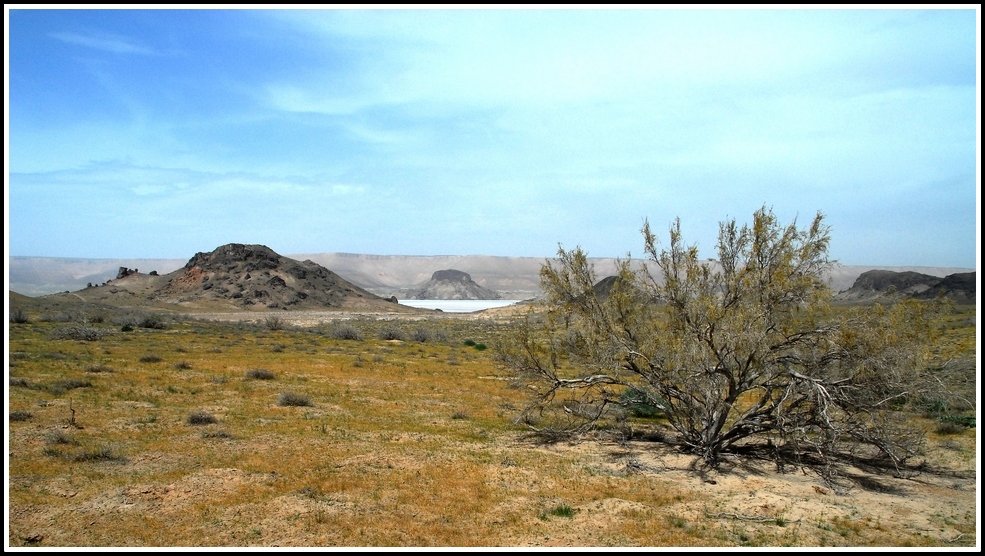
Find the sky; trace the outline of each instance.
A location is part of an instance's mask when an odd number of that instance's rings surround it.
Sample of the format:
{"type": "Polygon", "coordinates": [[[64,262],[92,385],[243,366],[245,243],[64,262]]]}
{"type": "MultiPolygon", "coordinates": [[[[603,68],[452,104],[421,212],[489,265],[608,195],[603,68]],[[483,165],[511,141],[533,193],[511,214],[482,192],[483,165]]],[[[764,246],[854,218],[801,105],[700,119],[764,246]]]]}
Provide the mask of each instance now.
{"type": "Polygon", "coordinates": [[[977,267],[980,176],[979,87],[980,13],[975,5],[943,9],[111,9],[40,9],[6,5],[5,223],[8,255],[99,258],[185,258],[230,242],[265,244],[281,254],[335,252],[393,255],[489,255],[551,257],[559,248],[580,247],[594,257],[644,256],[641,226],[648,220],[665,247],[671,223],[679,217],[684,240],[712,258],[720,221],[750,222],[756,209],[769,206],[782,222],[807,226],[818,211],[831,228],[830,258],[846,264],[977,267]]]}

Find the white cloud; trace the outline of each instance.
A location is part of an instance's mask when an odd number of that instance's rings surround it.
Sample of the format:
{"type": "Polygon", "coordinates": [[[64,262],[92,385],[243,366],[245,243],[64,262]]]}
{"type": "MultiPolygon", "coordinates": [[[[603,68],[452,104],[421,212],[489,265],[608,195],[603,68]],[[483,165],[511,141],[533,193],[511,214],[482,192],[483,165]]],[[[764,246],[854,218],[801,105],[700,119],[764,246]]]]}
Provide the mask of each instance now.
{"type": "Polygon", "coordinates": [[[112,35],[86,35],[69,32],[58,32],[48,35],[63,42],[106,52],[121,54],[155,55],[156,51],[148,47],[139,44],[129,38],[112,35]]]}

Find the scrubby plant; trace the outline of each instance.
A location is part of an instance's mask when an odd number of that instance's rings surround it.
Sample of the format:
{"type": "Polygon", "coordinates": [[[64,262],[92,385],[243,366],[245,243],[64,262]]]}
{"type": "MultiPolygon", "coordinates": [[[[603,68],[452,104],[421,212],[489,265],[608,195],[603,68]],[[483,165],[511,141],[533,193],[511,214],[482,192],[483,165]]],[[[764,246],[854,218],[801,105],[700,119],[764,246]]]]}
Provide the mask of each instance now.
{"type": "Polygon", "coordinates": [[[158,363],[162,361],[162,359],[160,356],[153,354],[147,354],[139,358],[139,362],[144,363],[158,363]]]}
{"type": "Polygon", "coordinates": [[[17,411],[13,411],[9,413],[8,420],[11,422],[17,422],[30,420],[33,416],[30,412],[26,411],[19,410],[17,411]]]}
{"type": "Polygon", "coordinates": [[[394,326],[385,326],[379,330],[379,338],[382,340],[398,340],[402,341],[406,337],[403,331],[398,328],[394,326]]]}
{"type": "Polygon", "coordinates": [[[752,441],[780,443],[768,452],[781,464],[785,460],[809,461],[829,480],[836,471],[835,463],[861,454],[881,461],[886,471],[901,475],[909,459],[920,453],[924,434],[909,425],[901,412],[935,385],[925,370],[925,345],[935,336],[940,304],[911,302],[839,312],[830,310],[831,295],[822,275],[828,267],[829,230],[819,213],[806,229],[780,225],[772,211],[764,207],[755,213],[752,225],[740,226],[733,220],[720,224],[716,261],[699,258],[697,247],[684,245],[679,219],[671,226],[669,247],[660,250],[647,222],[643,225],[644,249],[652,266],[621,262],[612,290],[604,295],[594,288],[598,281],[585,251],[559,249],[557,262],[546,263],[540,274],[548,308],[547,318],[517,323],[515,340],[502,348],[499,359],[537,386],[525,415],[526,424],[546,435],[587,430],[603,423],[628,388],[652,393],[651,402],[660,409],[676,432],[681,448],[698,456],[705,465],[716,468],[724,454],[752,441]]]}
{"type": "Polygon", "coordinates": [[[88,380],[82,379],[69,378],[60,380],[57,381],[48,386],[47,390],[52,393],[58,395],[63,394],[70,390],[81,388],[87,388],[92,387],[92,382],[88,380]]]}
{"type": "Polygon", "coordinates": [[[25,311],[21,308],[12,308],[10,314],[10,322],[17,324],[24,324],[29,323],[29,319],[25,311]]]}
{"type": "Polygon", "coordinates": [[[217,418],[208,412],[203,410],[196,410],[189,414],[186,420],[187,423],[191,425],[204,425],[217,423],[217,418]]]}
{"type": "Polygon", "coordinates": [[[275,374],[271,371],[266,369],[260,368],[255,368],[247,371],[245,376],[249,379],[262,380],[272,380],[275,378],[275,374]]]}
{"type": "Polygon", "coordinates": [[[284,392],[279,396],[278,405],[282,406],[299,407],[312,406],[313,404],[308,396],[293,392],[284,392]]]}
{"type": "Polygon", "coordinates": [[[341,340],[350,340],[359,341],[363,339],[362,333],[358,329],[351,325],[347,324],[333,324],[328,331],[328,336],[334,339],[341,340]]]}
{"type": "Polygon", "coordinates": [[[434,337],[431,331],[425,328],[416,328],[413,332],[411,336],[412,340],[421,343],[425,343],[431,341],[434,337]]]}
{"type": "Polygon", "coordinates": [[[63,431],[59,430],[55,430],[46,434],[46,441],[48,444],[63,445],[78,445],[78,441],[63,431]]]}
{"type": "Polygon", "coordinates": [[[96,341],[100,340],[110,332],[107,330],[91,326],[86,322],[59,328],[52,331],[51,338],[58,340],[96,341]]]}
{"type": "Polygon", "coordinates": [[[100,364],[94,364],[88,365],[85,369],[86,372],[95,373],[106,373],[113,372],[113,369],[107,365],[99,363],[100,364]]]}
{"type": "Polygon", "coordinates": [[[122,463],[126,461],[126,458],[110,447],[104,446],[85,450],[72,456],[71,460],[75,462],[111,462],[122,463]]]}
{"type": "Polygon", "coordinates": [[[157,314],[149,314],[142,317],[138,323],[141,328],[154,329],[166,329],[167,325],[163,317],[157,314]]]}

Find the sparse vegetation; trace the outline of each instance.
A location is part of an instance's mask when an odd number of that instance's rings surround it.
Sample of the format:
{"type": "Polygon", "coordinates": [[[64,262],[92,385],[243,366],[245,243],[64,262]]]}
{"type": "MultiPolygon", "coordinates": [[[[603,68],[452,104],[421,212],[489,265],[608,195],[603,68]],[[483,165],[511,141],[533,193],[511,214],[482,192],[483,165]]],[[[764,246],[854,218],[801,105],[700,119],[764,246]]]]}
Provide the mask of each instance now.
{"type": "MultiPolygon", "coordinates": [[[[13,369],[7,399],[12,410],[29,410],[32,419],[9,427],[8,501],[11,543],[50,546],[545,546],[894,546],[975,546],[976,537],[974,504],[975,430],[931,436],[930,465],[917,482],[890,478],[849,491],[849,496],[817,495],[808,507],[799,466],[793,481],[771,466],[750,459],[734,476],[727,470],[732,458],[706,476],[687,470],[693,459],[653,440],[664,418],[636,416],[626,407],[628,433],[618,426],[597,431],[603,439],[617,438],[620,442],[540,444],[516,420],[531,389],[509,369],[498,366],[493,352],[512,332],[512,322],[444,315],[427,321],[354,318],[345,322],[365,339],[336,339],[312,319],[309,329],[293,323],[274,333],[260,325],[171,318],[166,333],[151,329],[105,336],[100,343],[51,341],[50,332],[64,323],[40,322],[9,328],[8,348],[13,369]],[[389,325],[409,332],[423,328],[447,340],[388,344],[378,332],[389,325]],[[47,388],[60,380],[89,378],[93,386],[54,397],[47,388]],[[280,392],[296,391],[315,405],[279,408],[280,392]],[[219,417],[216,424],[189,425],[189,416],[200,411],[219,417]],[[142,355],[175,353],[166,364],[138,364],[142,355]],[[483,352],[462,344],[461,338],[480,339],[491,348],[483,352]],[[269,370],[277,382],[250,376],[252,370],[269,370]],[[797,505],[791,514],[775,500],[797,505]],[[191,369],[173,364],[180,357],[191,369]]],[[[964,315],[950,333],[955,353],[974,353],[975,319],[964,315]]],[[[931,432],[940,420],[929,410],[913,416],[931,432]]],[[[956,405],[948,413],[966,415],[956,405]]]]}
{"type": "Polygon", "coordinates": [[[139,362],[144,363],[158,363],[163,360],[160,356],[152,354],[147,354],[139,357],[139,362]]]}

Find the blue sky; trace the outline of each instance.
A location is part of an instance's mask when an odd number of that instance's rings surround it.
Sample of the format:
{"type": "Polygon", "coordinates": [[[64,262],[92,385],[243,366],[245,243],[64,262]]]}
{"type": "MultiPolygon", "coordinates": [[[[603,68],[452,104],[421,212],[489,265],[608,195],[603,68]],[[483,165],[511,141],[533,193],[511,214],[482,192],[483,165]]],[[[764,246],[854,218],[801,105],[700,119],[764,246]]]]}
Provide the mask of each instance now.
{"type": "Polygon", "coordinates": [[[832,228],[831,256],[846,264],[976,267],[978,168],[977,10],[971,9],[817,10],[436,10],[40,10],[7,8],[7,253],[20,256],[182,258],[231,242],[262,243],[281,253],[346,252],[375,254],[553,256],[559,244],[600,257],[642,255],[641,225],[646,218],[659,234],[679,216],[685,239],[712,257],[719,220],[747,222],[761,205],[771,206],[781,221],[807,223],[820,210],[832,228]]]}

